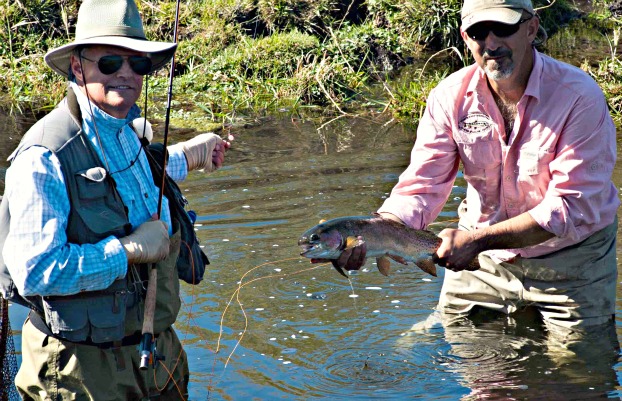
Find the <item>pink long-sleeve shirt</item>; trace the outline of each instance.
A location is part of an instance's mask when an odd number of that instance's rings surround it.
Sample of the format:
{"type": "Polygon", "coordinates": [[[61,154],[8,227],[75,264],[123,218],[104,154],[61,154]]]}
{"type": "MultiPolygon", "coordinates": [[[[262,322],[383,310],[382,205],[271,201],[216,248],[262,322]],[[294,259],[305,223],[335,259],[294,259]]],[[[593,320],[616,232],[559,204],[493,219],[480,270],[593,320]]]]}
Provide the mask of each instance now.
{"type": "Polygon", "coordinates": [[[449,195],[461,162],[467,186],[467,219],[480,229],[528,211],[542,228],[557,236],[538,245],[520,249],[489,251],[499,260],[509,260],[515,256],[530,257],[540,256],[579,242],[613,222],[620,202],[611,178],[616,159],[616,130],[601,89],[586,73],[577,68],[553,59],[534,50],[534,64],[525,92],[517,105],[518,111],[512,132],[505,132],[503,119],[487,84],[485,73],[476,64],[466,67],[446,78],[430,93],[424,115],[420,122],[410,164],[378,212],[391,212],[411,227],[422,229],[437,218],[449,195]]]}

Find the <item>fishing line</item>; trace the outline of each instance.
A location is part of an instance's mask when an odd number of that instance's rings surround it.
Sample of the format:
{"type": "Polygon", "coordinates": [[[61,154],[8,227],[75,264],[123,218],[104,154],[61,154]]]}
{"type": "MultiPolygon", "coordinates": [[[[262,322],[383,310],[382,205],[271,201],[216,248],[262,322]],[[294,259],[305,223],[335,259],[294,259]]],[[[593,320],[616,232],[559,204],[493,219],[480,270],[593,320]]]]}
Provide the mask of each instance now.
{"type": "Polygon", "coordinates": [[[159,363],[159,365],[163,366],[164,370],[168,373],[169,377],[169,378],[164,384],[161,388],[158,387],[155,374],[155,369],[153,369],[154,379],[154,384],[157,390],[161,392],[169,382],[171,380],[172,380],[178,392],[179,396],[182,401],[186,401],[186,398],[184,398],[184,395],[177,382],[173,378],[173,372],[177,366],[179,359],[180,353],[177,358],[177,362],[173,368],[173,369],[169,370],[164,363],[159,363]]]}
{"type": "MultiPolygon", "coordinates": [[[[223,330],[224,317],[228,308],[232,302],[234,296],[245,317],[246,314],[242,304],[239,299],[240,290],[244,287],[254,282],[269,278],[274,278],[291,276],[315,269],[328,264],[320,264],[310,268],[299,270],[295,272],[267,275],[269,276],[258,277],[244,283],[242,283],[243,278],[251,271],[268,264],[274,264],[300,258],[289,258],[271,262],[267,262],[248,271],[241,279],[237,288],[231,296],[221,317],[220,330],[216,352],[219,351],[223,330]]],[[[246,331],[248,321],[246,319],[245,327],[241,336],[242,338],[246,331]]],[[[227,365],[233,353],[232,351],[227,359],[225,366],[227,365]]],[[[235,349],[239,345],[241,338],[240,339],[234,348],[235,349]]]]}
{"type": "Polygon", "coordinates": [[[230,306],[235,298],[238,305],[244,317],[244,327],[236,342],[232,350],[228,355],[225,361],[222,372],[219,379],[216,383],[213,382],[215,367],[217,361],[215,357],[212,369],[212,377],[208,385],[208,394],[207,399],[209,399],[211,390],[221,381],[224,376],[225,371],[233,355],[243,339],[248,329],[248,316],[239,297],[241,289],[246,286],[258,281],[270,278],[281,278],[300,274],[329,265],[329,263],[318,264],[312,267],[291,272],[276,274],[271,274],[267,276],[257,277],[248,281],[244,282],[244,278],[253,271],[264,266],[274,264],[295,260],[300,260],[300,257],[293,257],[275,261],[265,262],[250,269],[241,276],[236,289],[231,295],[221,315],[218,340],[215,353],[219,352],[223,335],[224,327],[224,322],[225,316],[230,306]]]}
{"type": "MultiPolygon", "coordinates": [[[[184,396],[176,381],[172,375],[181,359],[180,358],[183,352],[183,347],[180,347],[180,351],[176,359],[175,365],[169,370],[163,362],[161,361],[157,364],[162,366],[168,373],[168,380],[161,386],[159,386],[156,379],[156,369],[153,369],[154,381],[155,386],[158,391],[165,389],[169,382],[172,380],[178,391],[179,395],[182,400],[185,400],[184,396]]],[[[194,306],[197,302],[198,292],[195,285],[192,285],[190,292],[190,301],[188,304],[181,298],[182,305],[187,316],[185,323],[189,328],[193,322],[196,327],[198,325],[195,320],[193,309],[194,306]]],[[[194,283],[194,259],[191,252],[189,252],[189,259],[192,270],[193,278],[194,283]]],[[[190,248],[189,244],[182,240],[180,245],[190,248]]],[[[182,342],[186,341],[189,334],[187,329],[186,332],[182,342]]],[[[200,338],[205,341],[207,339],[200,338]]]]}

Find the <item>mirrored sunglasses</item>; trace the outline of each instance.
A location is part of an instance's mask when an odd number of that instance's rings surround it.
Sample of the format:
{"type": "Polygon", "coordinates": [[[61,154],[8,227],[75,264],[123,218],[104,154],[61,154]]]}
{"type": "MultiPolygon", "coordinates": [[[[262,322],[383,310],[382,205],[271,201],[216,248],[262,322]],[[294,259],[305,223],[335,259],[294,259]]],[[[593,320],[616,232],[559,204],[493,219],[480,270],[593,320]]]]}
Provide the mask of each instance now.
{"type": "Polygon", "coordinates": [[[81,57],[86,60],[97,63],[99,70],[102,74],[109,75],[118,71],[122,66],[125,58],[132,69],[137,75],[146,75],[152,70],[152,62],[150,58],[145,56],[129,56],[111,55],[103,56],[98,60],[92,60],[82,55],[81,57]]]}
{"type": "Polygon", "coordinates": [[[516,33],[519,29],[521,24],[529,20],[534,16],[532,16],[520,20],[515,24],[505,24],[497,22],[484,22],[478,23],[470,27],[466,30],[466,34],[472,39],[477,41],[481,41],[486,39],[491,31],[496,36],[502,38],[508,37],[516,33]]]}

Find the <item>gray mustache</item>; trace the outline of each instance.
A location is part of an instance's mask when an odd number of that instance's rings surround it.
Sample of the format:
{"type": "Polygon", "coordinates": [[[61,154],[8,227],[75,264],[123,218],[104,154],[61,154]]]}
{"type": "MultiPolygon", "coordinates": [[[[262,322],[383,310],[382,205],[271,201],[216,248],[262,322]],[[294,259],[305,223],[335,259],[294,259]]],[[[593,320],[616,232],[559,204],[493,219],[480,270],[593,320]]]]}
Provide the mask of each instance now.
{"type": "Polygon", "coordinates": [[[496,50],[492,51],[486,50],[483,54],[484,59],[488,58],[492,58],[506,56],[511,56],[512,52],[508,49],[498,49],[496,50]]]}

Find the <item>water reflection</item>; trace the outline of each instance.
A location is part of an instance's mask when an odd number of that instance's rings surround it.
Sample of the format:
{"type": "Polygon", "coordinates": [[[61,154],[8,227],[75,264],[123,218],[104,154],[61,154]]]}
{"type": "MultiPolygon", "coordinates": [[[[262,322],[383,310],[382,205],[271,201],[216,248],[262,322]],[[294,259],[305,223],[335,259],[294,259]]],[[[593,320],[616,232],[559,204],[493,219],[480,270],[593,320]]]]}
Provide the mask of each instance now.
{"type": "Polygon", "coordinates": [[[471,391],[462,400],[489,399],[565,400],[570,399],[582,400],[602,398],[618,385],[616,375],[612,367],[618,359],[619,345],[614,322],[582,336],[580,340],[569,346],[562,345],[551,332],[544,330],[539,314],[535,309],[528,309],[510,316],[483,310],[467,318],[442,319],[439,314],[432,314],[428,321],[417,324],[397,343],[407,348],[416,346],[429,333],[439,333],[450,348],[444,355],[444,366],[461,377],[460,381],[471,391]]]}

